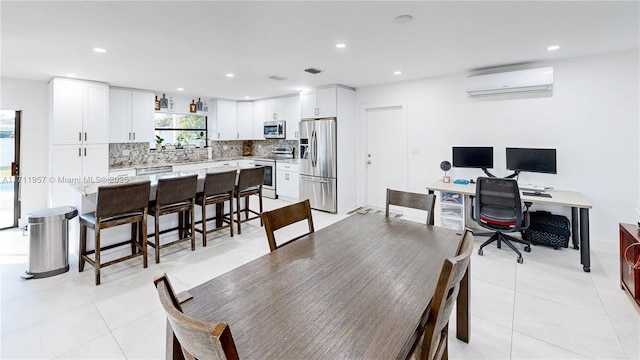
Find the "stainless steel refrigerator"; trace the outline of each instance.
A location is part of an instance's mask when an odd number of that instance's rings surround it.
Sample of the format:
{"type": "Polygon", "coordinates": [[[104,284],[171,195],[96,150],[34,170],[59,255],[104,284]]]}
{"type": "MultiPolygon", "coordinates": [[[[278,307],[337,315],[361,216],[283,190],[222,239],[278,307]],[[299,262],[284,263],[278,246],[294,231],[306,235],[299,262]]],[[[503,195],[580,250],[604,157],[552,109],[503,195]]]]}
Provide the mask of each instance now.
{"type": "Polygon", "coordinates": [[[337,157],[336,124],[336,118],[328,118],[324,119],[301,119],[300,128],[300,200],[309,199],[312,208],[333,213],[337,213],[337,191],[336,187],[337,175],[337,157]]]}

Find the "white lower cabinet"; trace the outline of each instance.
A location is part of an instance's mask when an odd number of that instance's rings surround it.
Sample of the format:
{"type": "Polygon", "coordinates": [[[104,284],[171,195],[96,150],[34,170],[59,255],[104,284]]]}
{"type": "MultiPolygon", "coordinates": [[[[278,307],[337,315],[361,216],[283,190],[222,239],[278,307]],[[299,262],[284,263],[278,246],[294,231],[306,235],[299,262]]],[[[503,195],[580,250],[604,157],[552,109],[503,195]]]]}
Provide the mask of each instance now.
{"type": "Polygon", "coordinates": [[[83,145],[52,145],[51,177],[49,178],[51,199],[50,203],[51,207],[69,205],[73,195],[70,184],[77,183],[95,183],[97,184],[106,183],[106,179],[109,174],[108,167],[109,162],[108,155],[108,144],[87,144],[83,145]]]}
{"type": "Polygon", "coordinates": [[[276,194],[280,197],[289,198],[297,201],[299,198],[299,164],[292,163],[276,162],[276,194]]]}

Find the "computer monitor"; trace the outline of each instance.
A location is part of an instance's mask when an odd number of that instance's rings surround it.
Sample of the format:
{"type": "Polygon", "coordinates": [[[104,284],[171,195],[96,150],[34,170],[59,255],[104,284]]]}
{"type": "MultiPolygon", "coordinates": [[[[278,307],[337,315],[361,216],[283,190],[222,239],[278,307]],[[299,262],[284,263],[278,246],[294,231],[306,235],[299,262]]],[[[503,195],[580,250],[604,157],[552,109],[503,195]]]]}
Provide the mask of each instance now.
{"type": "Polygon", "coordinates": [[[481,169],[493,168],[493,147],[453,147],[452,152],[453,166],[461,168],[483,168],[481,169]]]}
{"type": "Polygon", "coordinates": [[[555,174],[557,173],[556,162],[556,149],[521,148],[506,148],[506,169],[517,172],[531,172],[555,174]]]}

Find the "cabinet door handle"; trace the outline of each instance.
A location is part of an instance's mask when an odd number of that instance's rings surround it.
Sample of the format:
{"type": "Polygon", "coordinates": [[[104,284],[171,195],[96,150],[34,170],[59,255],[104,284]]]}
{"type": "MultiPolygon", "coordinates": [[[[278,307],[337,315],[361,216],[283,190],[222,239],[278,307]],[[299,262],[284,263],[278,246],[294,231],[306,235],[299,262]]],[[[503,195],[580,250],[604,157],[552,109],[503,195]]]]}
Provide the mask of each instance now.
{"type": "Polygon", "coordinates": [[[239,133],[238,131],[237,133],[237,139],[239,139],[240,138],[239,133]]]}
{"type": "Polygon", "coordinates": [[[84,155],[86,158],[87,154],[87,150],[85,146],[84,151],[84,155]]]}
{"type": "Polygon", "coordinates": [[[131,133],[133,134],[133,140],[135,140],[135,132],[131,133]]]}
{"type": "Polygon", "coordinates": [[[220,133],[217,133],[217,138],[220,139],[220,133]]]}
{"type": "Polygon", "coordinates": [[[85,131],[84,136],[84,141],[87,141],[87,134],[85,131]]]}
{"type": "Polygon", "coordinates": [[[81,157],[82,155],[82,151],[81,153],[82,150],[79,146],[78,151],[78,156],[81,157]]]}
{"type": "Polygon", "coordinates": [[[83,133],[79,132],[79,141],[82,141],[82,134],[83,133]]]}
{"type": "Polygon", "coordinates": [[[129,132],[128,135],[128,140],[131,140],[131,132],[129,132]]]}

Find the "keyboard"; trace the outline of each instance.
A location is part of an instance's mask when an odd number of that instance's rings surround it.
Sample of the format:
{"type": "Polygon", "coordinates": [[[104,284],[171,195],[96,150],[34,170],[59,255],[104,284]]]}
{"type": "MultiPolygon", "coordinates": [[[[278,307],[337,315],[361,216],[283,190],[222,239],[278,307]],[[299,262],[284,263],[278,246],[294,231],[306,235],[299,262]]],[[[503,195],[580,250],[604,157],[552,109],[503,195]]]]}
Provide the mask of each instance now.
{"type": "Polygon", "coordinates": [[[520,185],[519,183],[519,189],[522,190],[528,190],[540,192],[544,192],[545,191],[545,187],[541,185],[533,184],[524,184],[520,185]]]}

